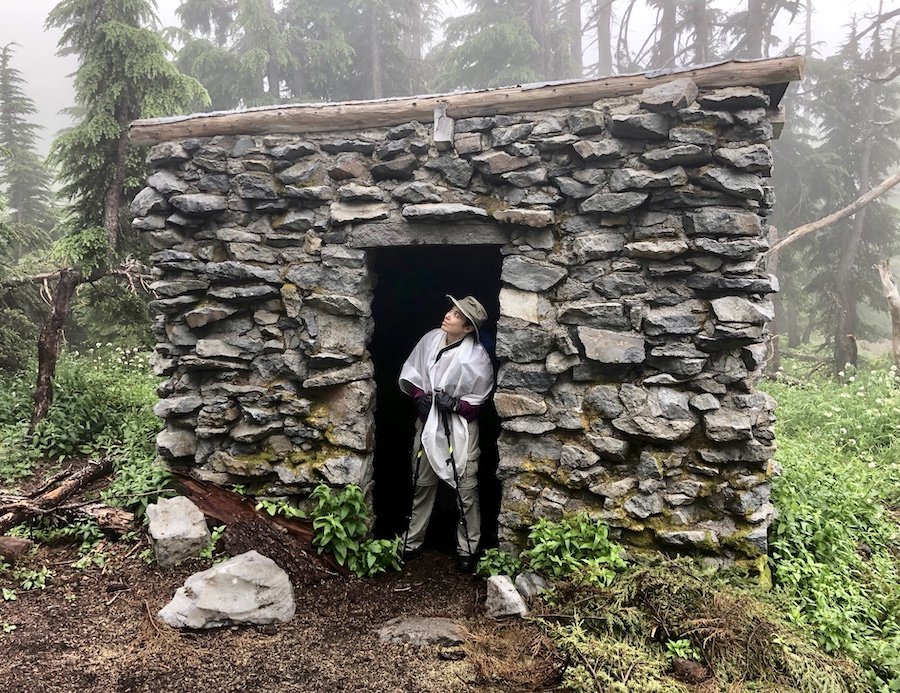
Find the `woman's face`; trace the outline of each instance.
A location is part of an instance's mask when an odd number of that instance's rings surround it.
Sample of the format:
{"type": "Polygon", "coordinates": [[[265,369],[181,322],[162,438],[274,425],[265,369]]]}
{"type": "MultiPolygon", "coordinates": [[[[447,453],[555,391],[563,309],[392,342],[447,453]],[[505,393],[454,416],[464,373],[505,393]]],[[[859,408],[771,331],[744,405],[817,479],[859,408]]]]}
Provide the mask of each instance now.
{"type": "Polygon", "coordinates": [[[453,305],[445,315],[441,324],[441,329],[447,334],[448,343],[452,343],[461,339],[467,334],[473,331],[473,327],[468,322],[464,315],[453,305]]]}

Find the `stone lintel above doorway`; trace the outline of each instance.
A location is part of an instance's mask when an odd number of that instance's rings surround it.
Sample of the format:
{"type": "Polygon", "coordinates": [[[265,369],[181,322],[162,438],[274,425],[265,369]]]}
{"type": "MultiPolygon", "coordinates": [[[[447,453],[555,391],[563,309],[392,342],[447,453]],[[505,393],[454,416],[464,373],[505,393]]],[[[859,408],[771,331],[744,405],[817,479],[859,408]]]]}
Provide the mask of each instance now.
{"type": "Polygon", "coordinates": [[[511,238],[511,231],[495,223],[486,223],[466,221],[448,222],[409,222],[399,219],[395,221],[374,222],[354,225],[348,234],[347,245],[356,248],[394,247],[422,245],[507,245],[511,238]]]}

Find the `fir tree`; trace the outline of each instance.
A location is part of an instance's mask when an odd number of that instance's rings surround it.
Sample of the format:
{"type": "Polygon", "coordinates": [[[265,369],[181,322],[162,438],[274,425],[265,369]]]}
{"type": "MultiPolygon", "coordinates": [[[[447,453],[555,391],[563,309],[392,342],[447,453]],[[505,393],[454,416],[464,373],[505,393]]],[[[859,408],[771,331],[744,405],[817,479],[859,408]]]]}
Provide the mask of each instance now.
{"type": "Polygon", "coordinates": [[[6,197],[10,221],[19,226],[28,226],[48,230],[53,224],[50,208],[50,174],[36,151],[38,126],[28,120],[37,110],[32,100],[25,94],[24,81],[20,71],[12,66],[15,43],[0,47],[0,185],[6,197]]]}

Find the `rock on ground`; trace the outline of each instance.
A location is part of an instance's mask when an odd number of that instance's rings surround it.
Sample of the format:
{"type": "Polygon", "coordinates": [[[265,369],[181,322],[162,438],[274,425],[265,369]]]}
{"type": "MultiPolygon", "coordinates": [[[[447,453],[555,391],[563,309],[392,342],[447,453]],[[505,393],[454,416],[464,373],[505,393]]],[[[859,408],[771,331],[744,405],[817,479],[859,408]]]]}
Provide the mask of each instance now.
{"type": "Polygon", "coordinates": [[[387,622],[377,632],[379,639],[385,642],[405,643],[418,646],[429,645],[449,646],[461,644],[465,640],[463,628],[457,622],[447,618],[411,616],[413,617],[397,617],[387,622]]]}
{"type": "Polygon", "coordinates": [[[514,616],[525,616],[528,612],[528,608],[512,580],[509,576],[491,576],[487,582],[487,589],[486,610],[488,615],[495,618],[514,616]]]}
{"type": "Polygon", "coordinates": [[[192,501],[185,497],[178,496],[170,499],[160,499],[157,503],[148,505],[147,514],[149,521],[149,531],[158,564],[162,567],[171,567],[183,560],[198,556],[199,552],[209,544],[210,534],[203,514],[192,501]]]}
{"type": "Polygon", "coordinates": [[[254,551],[249,551],[187,578],[183,587],[179,588],[171,602],[159,611],[158,617],[173,628],[211,628],[228,625],[263,624],[289,621],[295,614],[293,589],[287,574],[270,559],[254,551]]]}

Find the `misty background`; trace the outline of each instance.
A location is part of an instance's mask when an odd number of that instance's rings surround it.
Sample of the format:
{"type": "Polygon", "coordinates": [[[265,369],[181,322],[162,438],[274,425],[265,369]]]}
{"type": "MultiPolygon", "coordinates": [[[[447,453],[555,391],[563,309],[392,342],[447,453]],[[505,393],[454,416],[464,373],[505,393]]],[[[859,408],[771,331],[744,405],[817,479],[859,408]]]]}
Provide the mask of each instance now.
{"type": "MultiPolygon", "coordinates": [[[[42,154],[46,154],[52,140],[59,130],[71,124],[71,118],[61,112],[73,104],[74,93],[71,76],[77,67],[74,57],[58,57],[56,53],[60,32],[43,28],[47,15],[58,0],[0,0],[0,45],[16,42],[15,63],[28,85],[27,89],[38,110],[33,120],[43,128],[38,134],[42,154]]],[[[852,0],[845,2],[831,1],[813,9],[813,31],[818,44],[817,49],[822,56],[832,54],[837,46],[843,31],[852,18],[876,11],[878,0],[852,0]]],[[[179,25],[176,10],[183,0],[157,0],[160,25],[164,27],[179,25]]],[[[465,0],[444,0],[439,3],[438,36],[444,19],[461,14],[466,8],[465,0]]],[[[645,6],[637,6],[635,26],[650,28],[653,24],[654,13],[645,6]]],[[[790,25],[784,18],[779,18],[778,29],[785,41],[798,33],[798,27],[790,25]]],[[[741,0],[734,0],[731,4],[737,7],[741,0]]]]}

